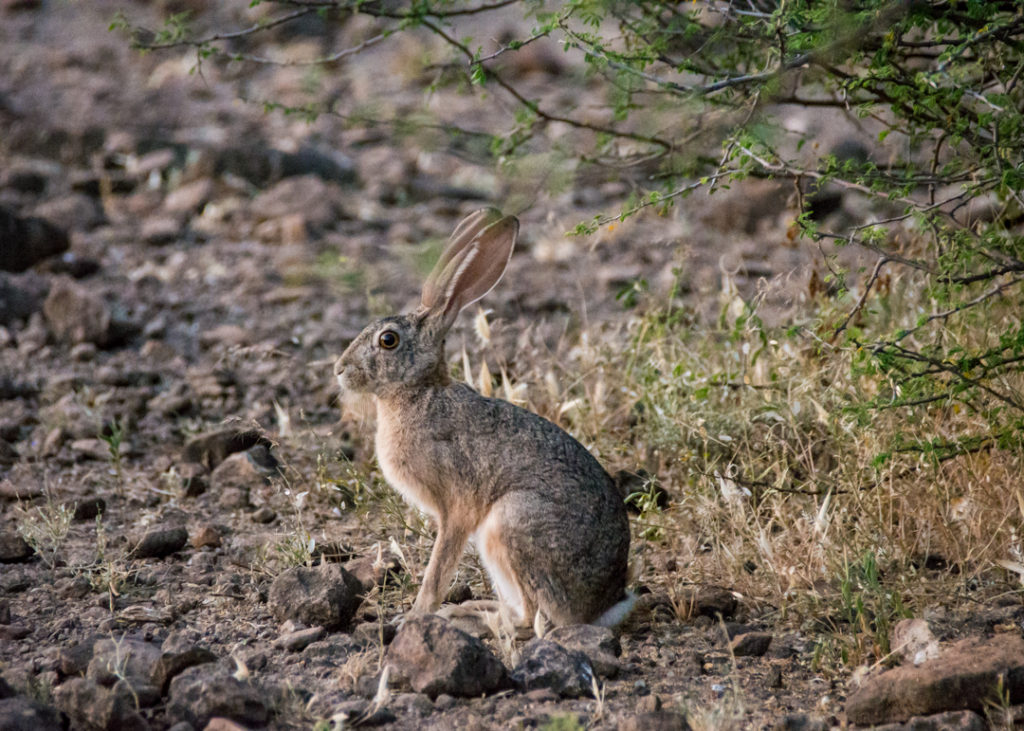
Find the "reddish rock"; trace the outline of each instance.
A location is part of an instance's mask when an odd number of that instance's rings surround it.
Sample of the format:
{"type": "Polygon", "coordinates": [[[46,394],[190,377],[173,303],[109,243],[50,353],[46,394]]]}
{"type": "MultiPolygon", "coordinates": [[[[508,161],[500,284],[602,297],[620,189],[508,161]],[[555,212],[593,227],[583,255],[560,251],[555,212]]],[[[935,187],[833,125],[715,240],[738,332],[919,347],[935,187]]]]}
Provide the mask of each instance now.
{"type": "Polygon", "coordinates": [[[999,683],[1009,698],[1010,704],[1024,701],[1024,639],[1018,635],[1002,634],[987,640],[971,639],[961,641],[943,651],[939,657],[916,666],[902,666],[889,670],[867,680],[862,686],[851,693],[847,701],[846,710],[850,722],[860,725],[873,725],[906,720],[914,716],[926,716],[945,711],[966,710],[981,711],[999,683]]]}

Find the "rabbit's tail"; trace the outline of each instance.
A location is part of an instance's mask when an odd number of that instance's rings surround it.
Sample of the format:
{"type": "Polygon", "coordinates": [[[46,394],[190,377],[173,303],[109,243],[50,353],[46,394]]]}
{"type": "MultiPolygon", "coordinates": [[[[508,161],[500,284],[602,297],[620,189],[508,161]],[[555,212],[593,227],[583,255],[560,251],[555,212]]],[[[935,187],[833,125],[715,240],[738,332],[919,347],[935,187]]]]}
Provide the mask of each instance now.
{"type": "Polygon", "coordinates": [[[638,599],[637,595],[633,591],[626,590],[624,598],[612,606],[593,622],[594,625],[608,627],[614,627],[623,622],[633,609],[638,599]]]}

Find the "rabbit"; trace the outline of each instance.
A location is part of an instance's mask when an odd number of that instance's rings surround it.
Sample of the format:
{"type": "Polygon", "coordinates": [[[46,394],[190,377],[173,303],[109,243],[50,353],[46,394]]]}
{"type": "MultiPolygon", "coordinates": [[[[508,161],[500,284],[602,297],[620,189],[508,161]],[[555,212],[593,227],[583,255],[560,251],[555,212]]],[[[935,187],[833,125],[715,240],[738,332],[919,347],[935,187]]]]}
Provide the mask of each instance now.
{"type": "Polygon", "coordinates": [[[377,414],[376,455],[385,478],[407,501],[437,521],[437,535],[411,615],[435,613],[448,590],[467,541],[474,541],[505,617],[520,628],[532,625],[539,636],[543,627],[587,623],[615,626],[628,614],[635,597],[626,590],[630,531],[624,499],[607,472],[579,442],[552,422],[504,400],[484,397],[467,385],[451,381],[445,356],[445,337],[459,312],[488,293],[499,281],[508,265],[518,232],[519,221],[492,208],[475,211],[459,223],[424,286],[420,306],[410,314],[386,317],[366,326],[335,363],[334,371],[342,390],[374,394],[377,414]]]}

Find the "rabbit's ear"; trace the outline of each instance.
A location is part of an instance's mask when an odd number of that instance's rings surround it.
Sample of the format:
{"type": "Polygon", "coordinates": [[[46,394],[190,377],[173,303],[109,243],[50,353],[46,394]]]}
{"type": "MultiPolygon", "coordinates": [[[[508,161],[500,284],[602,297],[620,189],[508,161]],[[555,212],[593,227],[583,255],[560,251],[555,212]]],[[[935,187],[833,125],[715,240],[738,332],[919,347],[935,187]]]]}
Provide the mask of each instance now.
{"type": "Polygon", "coordinates": [[[445,329],[450,326],[459,311],[486,295],[498,282],[506,269],[518,234],[518,220],[512,216],[503,216],[497,209],[489,208],[470,213],[456,228],[446,248],[423,287],[421,313],[440,318],[445,329]]]}

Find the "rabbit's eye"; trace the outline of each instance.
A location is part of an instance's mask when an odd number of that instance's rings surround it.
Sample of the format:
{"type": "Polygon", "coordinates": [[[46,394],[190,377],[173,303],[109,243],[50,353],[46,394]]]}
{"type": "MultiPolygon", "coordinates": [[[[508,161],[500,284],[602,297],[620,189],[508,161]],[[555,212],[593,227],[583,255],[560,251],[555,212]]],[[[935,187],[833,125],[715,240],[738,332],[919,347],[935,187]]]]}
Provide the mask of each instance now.
{"type": "Polygon", "coordinates": [[[391,330],[386,330],[380,334],[378,340],[380,347],[387,349],[394,349],[399,343],[399,337],[397,333],[391,330]]]}

